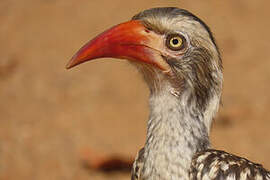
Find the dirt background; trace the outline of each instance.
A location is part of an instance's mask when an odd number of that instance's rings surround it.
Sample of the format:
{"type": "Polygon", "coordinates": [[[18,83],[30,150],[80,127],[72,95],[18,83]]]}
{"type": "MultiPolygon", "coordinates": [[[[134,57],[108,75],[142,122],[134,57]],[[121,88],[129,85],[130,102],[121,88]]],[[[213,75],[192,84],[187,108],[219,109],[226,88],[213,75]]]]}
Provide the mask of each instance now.
{"type": "Polygon", "coordinates": [[[117,153],[127,156],[133,156],[144,143],[148,110],[147,104],[148,90],[134,69],[124,61],[104,59],[85,64],[69,71],[65,70],[65,65],[73,54],[88,40],[104,30],[116,24],[127,20],[140,11],[151,7],[164,6],[175,6],[187,9],[199,16],[209,25],[214,33],[223,55],[225,80],[223,95],[223,103],[213,128],[211,136],[213,146],[248,158],[262,164],[270,170],[270,114],[269,110],[270,100],[270,59],[269,52],[270,28],[269,13],[270,0],[232,0],[222,1],[210,0],[206,1],[146,0],[129,1],[119,0],[27,0],[23,1],[13,0],[0,0],[0,8],[0,137],[0,180],[7,180],[57,180],[61,179],[122,180],[129,179],[129,173],[116,172],[108,174],[87,169],[83,166],[82,157],[83,152],[90,148],[99,153],[117,153]]]}

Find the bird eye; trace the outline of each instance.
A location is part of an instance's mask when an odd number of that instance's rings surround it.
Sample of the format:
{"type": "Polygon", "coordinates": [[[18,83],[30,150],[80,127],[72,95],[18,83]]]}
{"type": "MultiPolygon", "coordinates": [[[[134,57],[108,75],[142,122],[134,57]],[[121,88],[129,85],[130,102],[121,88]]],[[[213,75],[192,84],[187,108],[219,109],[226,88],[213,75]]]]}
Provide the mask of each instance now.
{"type": "Polygon", "coordinates": [[[169,49],[176,51],[181,50],[185,47],[185,39],[182,35],[176,34],[172,34],[167,36],[166,45],[169,49]]]}

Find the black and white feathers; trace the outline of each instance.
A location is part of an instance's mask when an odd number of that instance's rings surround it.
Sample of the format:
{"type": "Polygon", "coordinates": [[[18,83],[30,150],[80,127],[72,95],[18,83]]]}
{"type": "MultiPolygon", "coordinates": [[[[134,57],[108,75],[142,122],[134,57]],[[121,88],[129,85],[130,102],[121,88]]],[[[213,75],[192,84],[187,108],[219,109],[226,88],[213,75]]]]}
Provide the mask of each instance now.
{"type": "Polygon", "coordinates": [[[270,180],[270,172],[264,169],[262,165],[254,163],[244,158],[240,157],[227,153],[223,151],[209,149],[204,151],[197,153],[193,158],[190,170],[190,179],[193,180],[214,179],[219,180],[223,179],[224,180],[270,180]]]}

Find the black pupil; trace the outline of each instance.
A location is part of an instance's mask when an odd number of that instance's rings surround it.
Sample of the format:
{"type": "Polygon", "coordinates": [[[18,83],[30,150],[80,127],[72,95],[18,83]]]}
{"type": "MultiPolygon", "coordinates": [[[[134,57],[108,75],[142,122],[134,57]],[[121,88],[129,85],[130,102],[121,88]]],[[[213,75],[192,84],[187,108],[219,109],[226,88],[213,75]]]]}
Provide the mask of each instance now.
{"type": "Polygon", "coordinates": [[[176,45],[179,43],[178,39],[173,39],[172,42],[175,46],[176,45]]]}

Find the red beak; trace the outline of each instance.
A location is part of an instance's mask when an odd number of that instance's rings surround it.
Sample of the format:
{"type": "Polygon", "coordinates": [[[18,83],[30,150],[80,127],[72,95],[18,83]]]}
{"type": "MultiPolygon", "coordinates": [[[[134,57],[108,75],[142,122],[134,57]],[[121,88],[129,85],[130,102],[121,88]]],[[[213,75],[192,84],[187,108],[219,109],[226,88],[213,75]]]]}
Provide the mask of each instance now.
{"type": "Polygon", "coordinates": [[[124,59],[151,64],[159,68],[164,71],[168,70],[168,65],[161,56],[162,47],[163,43],[163,39],[162,35],[157,34],[149,30],[139,21],[135,20],[132,20],[113,27],[110,29],[102,33],[86,44],[74,55],[66,67],[68,69],[85,62],[91,60],[104,57],[108,57],[124,59]]]}

